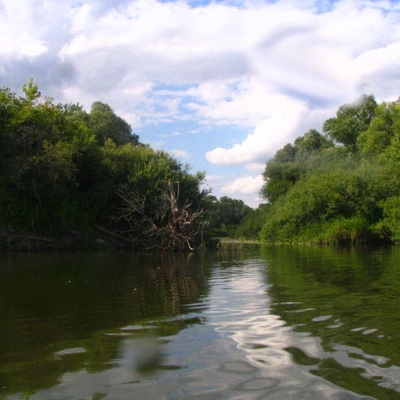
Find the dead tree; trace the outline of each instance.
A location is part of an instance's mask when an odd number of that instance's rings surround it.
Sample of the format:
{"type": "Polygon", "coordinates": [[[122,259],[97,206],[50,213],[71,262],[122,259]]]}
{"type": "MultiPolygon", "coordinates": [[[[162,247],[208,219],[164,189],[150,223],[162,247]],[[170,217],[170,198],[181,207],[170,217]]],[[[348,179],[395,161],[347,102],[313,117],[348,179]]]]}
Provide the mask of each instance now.
{"type": "Polygon", "coordinates": [[[194,250],[203,245],[202,235],[205,225],[204,210],[194,210],[192,206],[187,200],[181,207],[179,204],[179,183],[175,184],[169,182],[166,186],[165,191],[157,204],[150,207],[149,202],[143,194],[137,191],[124,187],[120,188],[119,193],[123,203],[122,212],[120,218],[126,222],[129,228],[129,234],[137,247],[148,250],[177,251],[194,250]]]}

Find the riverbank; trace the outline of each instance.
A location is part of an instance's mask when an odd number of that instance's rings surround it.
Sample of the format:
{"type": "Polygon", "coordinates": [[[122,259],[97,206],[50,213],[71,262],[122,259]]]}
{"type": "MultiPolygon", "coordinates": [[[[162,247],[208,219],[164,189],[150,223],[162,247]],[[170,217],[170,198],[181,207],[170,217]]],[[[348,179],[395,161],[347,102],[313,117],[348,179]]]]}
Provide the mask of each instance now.
{"type": "Polygon", "coordinates": [[[18,231],[9,227],[0,227],[0,251],[6,252],[9,251],[59,251],[88,250],[92,251],[101,250],[108,250],[127,249],[133,247],[132,242],[99,226],[85,232],[75,231],[71,231],[61,236],[54,236],[31,232],[18,231]]]}
{"type": "Polygon", "coordinates": [[[220,238],[217,246],[219,249],[232,250],[238,250],[244,247],[245,246],[258,246],[262,244],[263,243],[257,240],[244,240],[225,238],[220,238]]]}

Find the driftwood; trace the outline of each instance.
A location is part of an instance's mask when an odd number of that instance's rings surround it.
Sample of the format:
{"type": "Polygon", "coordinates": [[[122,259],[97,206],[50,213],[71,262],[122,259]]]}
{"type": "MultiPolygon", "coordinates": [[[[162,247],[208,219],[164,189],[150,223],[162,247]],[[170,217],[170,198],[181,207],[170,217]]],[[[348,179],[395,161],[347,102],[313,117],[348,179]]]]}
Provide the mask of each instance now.
{"type": "Polygon", "coordinates": [[[53,250],[60,250],[69,248],[68,243],[56,239],[43,236],[28,234],[9,232],[1,232],[0,237],[0,251],[30,251],[53,250]]]}
{"type": "Polygon", "coordinates": [[[123,205],[120,218],[126,221],[129,227],[129,233],[133,241],[140,247],[149,250],[175,251],[194,250],[202,245],[202,233],[205,225],[204,210],[194,210],[191,204],[186,201],[183,206],[179,206],[179,183],[175,184],[169,183],[161,200],[157,206],[149,211],[146,197],[142,194],[123,186],[119,191],[119,195],[122,199],[123,205]]]}

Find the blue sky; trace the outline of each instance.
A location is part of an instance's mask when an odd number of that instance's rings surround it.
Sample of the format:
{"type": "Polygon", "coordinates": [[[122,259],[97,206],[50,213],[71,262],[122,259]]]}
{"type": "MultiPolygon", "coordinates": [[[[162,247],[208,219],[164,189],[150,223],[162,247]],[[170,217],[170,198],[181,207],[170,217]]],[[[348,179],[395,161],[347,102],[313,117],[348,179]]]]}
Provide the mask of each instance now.
{"type": "Polygon", "coordinates": [[[24,82],[33,77],[43,93],[61,103],[78,102],[88,109],[94,101],[100,100],[110,105],[116,113],[128,121],[144,143],[173,153],[180,161],[192,165],[192,171],[205,171],[208,185],[216,197],[227,196],[239,199],[254,207],[260,203],[258,193],[263,183],[261,175],[266,164],[279,148],[312,128],[321,129],[322,122],[332,116],[340,105],[355,100],[363,94],[374,94],[378,101],[391,101],[400,97],[400,4],[396,1],[338,0],[334,1],[294,0],[231,0],[209,1],[187,0],[63,0],[0,0],[0,84],[18,92],[24,82]]]}

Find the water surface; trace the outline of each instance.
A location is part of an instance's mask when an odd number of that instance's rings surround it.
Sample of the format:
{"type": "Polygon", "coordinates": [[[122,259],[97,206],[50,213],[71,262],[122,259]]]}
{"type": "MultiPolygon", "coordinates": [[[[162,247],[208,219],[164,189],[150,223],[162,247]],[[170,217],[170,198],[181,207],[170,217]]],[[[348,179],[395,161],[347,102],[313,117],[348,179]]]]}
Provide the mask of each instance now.
{"type": "Polygon", "coordinates": [[[239,252],[221,252],[192,255],[165,255],[135,254],[127,252],[105,253],[4,254],[0,255],[0,399],[274,399],[400,399],[400,376],[399,317],[400,285],[399,250],[395,248],[359,249],[297,248],[265,247],[245,249],[239,252]]]}

